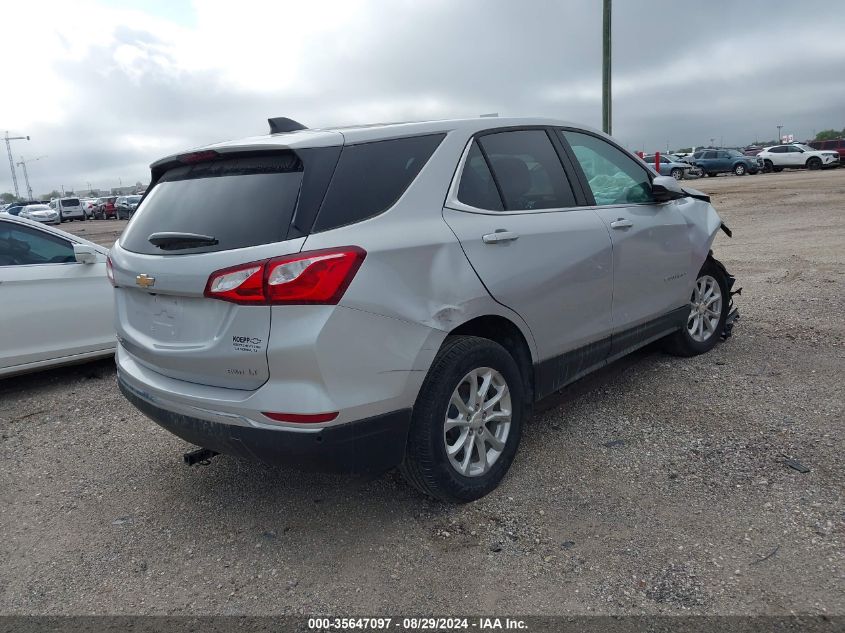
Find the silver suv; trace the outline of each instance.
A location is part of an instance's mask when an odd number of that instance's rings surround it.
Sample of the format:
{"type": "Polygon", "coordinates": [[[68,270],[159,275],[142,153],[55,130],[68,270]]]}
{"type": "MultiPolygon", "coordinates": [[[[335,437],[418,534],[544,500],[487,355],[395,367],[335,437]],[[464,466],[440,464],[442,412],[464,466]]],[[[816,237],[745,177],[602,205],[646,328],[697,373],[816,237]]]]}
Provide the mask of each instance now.
{"type": "Polygon", "coordinates": [[[286,119],[271,119],[271,135],[214,145],[153,163],[150,188],[110,256],[109,275],[115,287],[119,384],[127,399],[161,426],[203,449],[197,455],[229,454],[266,461],[349,471],[381,471],[398,465],[408,480],[427,494],[453,502],[477,499],[496,487],[514,459],[522,428],[534,402],[637,348],[662,338],[671,353],[688,356],[706,352],[731,331],[733,279],[709,251],[722,222],[705,195],[658,175],[602,133],[553,120],[482,118],[313,130],[286,119]]]}

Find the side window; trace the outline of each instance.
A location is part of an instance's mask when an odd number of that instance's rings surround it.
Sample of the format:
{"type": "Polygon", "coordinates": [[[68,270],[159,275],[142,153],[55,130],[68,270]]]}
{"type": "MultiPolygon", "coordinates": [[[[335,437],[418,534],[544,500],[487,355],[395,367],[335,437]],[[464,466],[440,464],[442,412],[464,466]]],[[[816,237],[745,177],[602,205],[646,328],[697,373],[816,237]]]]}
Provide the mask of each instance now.
{"type": "Polygon", "coordinates": [[[364,220],[382,213],[395,204],[419,173],[446,135],[435,134],[348,145],[343,148],[330,184],[313,227],[314,232],[324,231],[364,220]]]}
{"type": "Polygon", "coordinates": [[[575,207],[574,194],[550,138],[544,130],[521,130],[488,134],[479,137],[478,141],[487,158],[502,196],[506,210],[531,210],[575,207]]]}
{"type": "Polygon", "coordinates": [[[784,146],[776,146],[771,149],[770,152],[775,153],[784,153],[786,149],[784,146]]]}
{"type": "Polygon", "coordinates": [[[705,159],[715,159],[716,157],[716,152],[714,151],[709,151],[704,153],[702,157],[705,159]]]}
{"type": "Polygon", "coordinates": [[[57,236],[23,226],[17,226],[8,222],[0,222],[0,266],[8,266],[75,262],[75,256],[70,242],[57,236]]]}
{"type": "Polygon", "coordinates": [[[563,131],[562,135],[571,147],[586,177],[595,199],[597,205],[607,205],[633,203],[654,203],[649,173],[632,158],[606,141],[594,136],[577,132],[563,131]]]}
{"type": "Polygon", "coordinates": [[[464,166],[458,191],[458,201],[476,208],[499,211],[503,210],[503,205],[488,165],[477,143],[473,141],[464,166]]]}
{"type": "Polygon", "coordinates": [[[718,151],[717,154],[717,158],[722,159],[726,159],[730,157],[728,153],[724,151],[718,151]]]}

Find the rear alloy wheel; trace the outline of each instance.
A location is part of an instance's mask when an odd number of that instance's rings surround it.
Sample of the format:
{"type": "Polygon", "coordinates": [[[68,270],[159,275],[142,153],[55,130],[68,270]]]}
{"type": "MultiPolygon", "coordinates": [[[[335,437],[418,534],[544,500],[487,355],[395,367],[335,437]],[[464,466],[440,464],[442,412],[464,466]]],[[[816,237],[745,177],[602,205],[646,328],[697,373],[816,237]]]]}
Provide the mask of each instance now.
{"type": "Polygon", "coordinates": [[[675,355],[684,356],[693,356],[707,352],[716,345],[723,330],[729,307],[730,297],[725,274],[721,268],[708,259],[700,271],[692,291],[689,304],[689,312],[683,328],[665,340],[667,351],[675,355]]]}
{"type": "Polygon", "coordinates": [[[811,157],[806,164],[807,168],[811,170],[816,170],[821,169],[822,165],[822,161],[817,157],[811,157]]]}
{"type": "Polygon", "coordinates": [[[670,174],[675,180],[679,180],[683,179],[684,175],[684,170],[680,168],[675,168],[671,169],[670,174]]]}
{"type": "Polygon", "coordinates": [[[736,176],[742,176],[746,175],[747,170],[745,165],[743,163],[739,163],[734,166],[734,167],[733,171],[736,176]]]}
{"type": "Polygon", "coordinates": [[[519,369],[512,356],[499,344],[487,339],[471,336],[454,336],[447,339],[437,356],[423,384],[414,407],[405,458],[399,468],[406,479],[422,492],[438,499],[451,502],[468,502],[486,495],[497,487],[511,465],[519,443],[524,406],[523,384],[519,369]]]}

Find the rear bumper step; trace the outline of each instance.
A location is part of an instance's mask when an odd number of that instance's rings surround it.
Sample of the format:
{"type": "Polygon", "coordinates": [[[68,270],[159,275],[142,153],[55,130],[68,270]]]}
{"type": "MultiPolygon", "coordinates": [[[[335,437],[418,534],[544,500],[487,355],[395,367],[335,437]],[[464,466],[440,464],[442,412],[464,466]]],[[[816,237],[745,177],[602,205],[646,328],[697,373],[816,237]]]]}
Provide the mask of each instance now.
{"type": "Polygon", "coordinates": [[[316,432],[301,432],[284,429],[267,429],[223,424],[177,413],[161,408],[138,396],[118,377],[119,387],[129,401],[157,424],[186,441],[201,447],[201,450],[186,453],[185,460],[188,465],[205,461],[217,454],[224,454],[256,460],[271,464],[284,464],[307,470],[360,473],[378,473],[397,466],[403,458],[411,417],[411,409],[406,409],[331,427],[326,427],[316,432]]]}

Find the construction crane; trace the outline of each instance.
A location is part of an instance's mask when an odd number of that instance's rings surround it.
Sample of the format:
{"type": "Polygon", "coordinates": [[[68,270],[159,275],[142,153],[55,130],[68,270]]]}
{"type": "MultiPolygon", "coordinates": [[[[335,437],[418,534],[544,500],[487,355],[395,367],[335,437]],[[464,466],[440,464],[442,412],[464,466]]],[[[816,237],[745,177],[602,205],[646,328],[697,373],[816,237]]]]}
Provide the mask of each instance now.
{"type": "Polygon", "coordinates": [[[12,179],[16,198],[20,198],[14,162],[11,150],[10,140],[30,140],[30,136],[24,136],[10,137],[8,130],[5,133],[5,139],[9,161],[12,175],[12,179]]]}
{"type": "Polygon", "coordinates": [[[32,191],[28,177],[27,163],[29,163],[37,161],[48,157],[45,155],[43,155],[33,159],[25,160],[21,155],[20,160],[17,165],[22,166],[24,176],[27,189],[28,200],[33,200],[33,196],[32,191]]]}

